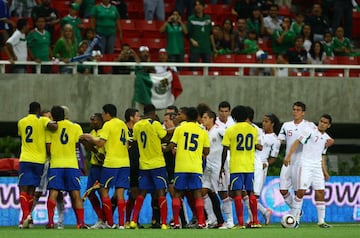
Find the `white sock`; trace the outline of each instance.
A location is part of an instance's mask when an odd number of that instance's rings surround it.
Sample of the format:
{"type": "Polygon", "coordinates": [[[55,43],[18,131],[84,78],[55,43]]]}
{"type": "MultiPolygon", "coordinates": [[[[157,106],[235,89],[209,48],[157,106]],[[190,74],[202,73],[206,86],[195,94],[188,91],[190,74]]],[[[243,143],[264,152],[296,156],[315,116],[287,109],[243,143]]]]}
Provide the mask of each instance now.
{"type": "Polygon", "coordinates": [[[321,224],[325,222],[325,210],[326,210],[325,206],[325,202],[323,201],[316,201],[316,205],[318,220],[318,224],[321,224]]]}
{"type": "Polygon", "coordinates": [[[223,198],[222,203],[223,203],[221,209],[222,207],[222,212],[225,214],[226,218],[227,224],[232,224],[230,225],[234,224],[233,219],[233,213],[232,206],[232,202],[230,197],[228,197],[224,199],[223,198]]]}
{"type": "Polygon", "coordinates": [[[287,194],[283,195],[283,197],[287,205],[291,208],[292,208],[293,204],[293,197],[291,193],[287,192],[287,194]]]}
{"type": "Polygon", "coordinates": [[[259,212],[263,215],[265,215],[265,214],[267,210],[260,202],[260,200],[258,197],[257,202],[257,207],[259,212]]]}
{"type": "Polygon", "coordinates": [[[247,222],[248,224],[250,220],[251,223],[253,220],[252,212],[251,211],[249,202],[249,198],[247,195],[243,197],[243,200],[246,208],[248,212],[248,222],[247,222]]]}
{"type": "Polygon", "coordinates": [[[208,195],[207,193],[204,197],[203,196],[205,210],[208,216],[208,220],[212,222],[218,221],[217,220],[215,214],[213,210],[213,208],[211,200],[208,195]]]}
{"type": "Polygon", "coordinates": [[[294,216],[297,221],[299,221],[300,217],[301,209],[302,209],[303,199],[301,198],[297,198],[299,197],[295,196],[293,202],[293,206],[290,212],[290,214],[292,214],[294,216]]]}
{"type": "Polygon", "coordinates": [[[60,201],[57,201],[56,205],[58,214],[58,223],[63,224],[64,222],[64,213],[65,211],[64,200],[60,201]]]}

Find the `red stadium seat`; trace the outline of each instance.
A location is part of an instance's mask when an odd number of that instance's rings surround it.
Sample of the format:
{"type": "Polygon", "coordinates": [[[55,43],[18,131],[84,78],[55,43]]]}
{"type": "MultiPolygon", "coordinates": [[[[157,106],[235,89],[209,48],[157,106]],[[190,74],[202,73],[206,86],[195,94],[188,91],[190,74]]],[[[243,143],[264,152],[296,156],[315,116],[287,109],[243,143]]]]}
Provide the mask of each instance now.
{"type": "Polygon", "coordinates": [[[358,63],[358,61],[356,57],[352,56],[336,56],[337,60],[338,65],[339,64],[346,65],[357,65],[358,63]]]}
{"type": "Polygon", "coordinates": [[[235,63],[235,56],[231,54],[227,54],[225,55],[219,55],[214,58],[214,63],[235,63]]]}
{"type": "Polygon", "coordinates": [[[203,75],[203,71],[194,71],[180,70],[179,73],[181,75],[196,76],[200,76],[200,75],[202,76],[203,75]]]}
{"type": "Polygon", "coordinates": [[[141,38],[133,37],[134,38],[129,38],[123,37],[123,40],[122,38],[121,43],[125,43],[129,44],[132,49],[136,50],[141,46],[143,45],[141,41],[141,38]]]}
{"type": "Polygon", "coordinates": [[[235,55],[235,63],[256,63],[256,58],[254,54],[249,54],[245,55],[239,54],[241,55],[235,55]]]}
{"type": "Polygon", "coordinates": [[[150,51],[157,51],[162,48],[166,48],[166,41],[164,39],[158,38],[143,38],[141,41],[143,45],[145,45],[149,47],[150,51]]]}

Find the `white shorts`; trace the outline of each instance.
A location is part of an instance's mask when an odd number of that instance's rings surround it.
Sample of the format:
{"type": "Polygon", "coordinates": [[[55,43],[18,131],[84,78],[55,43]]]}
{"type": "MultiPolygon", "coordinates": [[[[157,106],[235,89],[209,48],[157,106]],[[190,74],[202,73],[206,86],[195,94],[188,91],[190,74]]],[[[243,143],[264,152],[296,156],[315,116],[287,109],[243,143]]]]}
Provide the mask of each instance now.
{"type": "Polygon", "coordinates": [[[263,163],[261,162],[255,162],[254,180],[254,193],[256,196],[260,196],[261,192],[262,189],[267,175],[268,167],[268,165],[264,170],[263,167],[263,163]]]}
{"type": "Polygon", "coordinates": [[[288,190],[292,188],[292,182],[291,178],[292,172],[291,174],[292,166],[293,165],[287,165],[289,166],[282,165],[282,167],[280,173],[280,190],[288,190]]]}
{"type": "Polygon", "coordinates": [[[291,180],[292,186],[295,192],[296,191],[299,189],[299,184],[298,180],[299,176],[299,165],[292,165],[291,174],[291,180]]]}
{"type": "Polygon", "coordinates": [[[42,174],[40,183],[38,187],[36,187],[35,192],[39,192],[44,193],[47,191],[47,186],[48,180],[47,176],[49,165],[49,161],[46,161],[44,165],[43,174],[42,174]]]}
{"type": "Polygon", "coordinates": [[[299,185],[299,189],[307,190],[310,186],[311,185],[313,190],[324,190],[325,188],[325,181],[323,171],[321,167],[313,166],[300,166],[299,169],[299,180],[298,178],[299,185]]]}
{"type": "Polygon", "coordinates": [[[228,191],[228,185],[229,180],[227,180],[227,174],[229,174],[227,171],[224,176],[224,174],[222,174],[222,176],[219,180],[219,171],[213,171],[210,169],[206,168],[204,171],[202,178],[202,183],[203,188],[207,188],[215,192],[222,191],[228,191]]]}

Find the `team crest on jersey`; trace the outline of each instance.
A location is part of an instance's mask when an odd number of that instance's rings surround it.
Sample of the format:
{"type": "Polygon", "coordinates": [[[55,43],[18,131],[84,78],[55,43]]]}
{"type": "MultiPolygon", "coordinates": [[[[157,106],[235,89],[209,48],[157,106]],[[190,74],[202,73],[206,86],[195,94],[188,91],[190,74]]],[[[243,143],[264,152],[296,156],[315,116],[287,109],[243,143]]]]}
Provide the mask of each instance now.
{"type": "Polygon", "coordinates": [[[165,78],[161,80],[160,81],[155,87],[155,91],[156,93],[161,95],[166,93],[168,91],[169,81],[167,78],[165,78]]]}

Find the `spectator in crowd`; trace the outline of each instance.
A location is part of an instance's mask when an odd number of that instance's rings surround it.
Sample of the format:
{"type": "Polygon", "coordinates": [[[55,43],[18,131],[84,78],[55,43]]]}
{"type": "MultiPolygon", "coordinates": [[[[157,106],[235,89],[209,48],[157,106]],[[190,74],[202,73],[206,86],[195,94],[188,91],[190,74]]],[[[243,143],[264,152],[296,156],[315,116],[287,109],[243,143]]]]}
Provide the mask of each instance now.
{"type": "Polygon", "coordinates": [[[61,23],[61,27],[62,27],[66,24],[70,24],[73,28],[77,44],[78,42],[79,44],[82,40],[81,32],[84,27],[81,20],[78,16],[78,13],[80,8],[78,4],[76,3],[72,3],[70,6],[69,13],[66,17],[62,18],[61,23]]]}
{"type": "Polygon", "coordinates": [[[91,25],[95,30],[97,35],[101,36],[101,44],[102,50],[101,50],[103,54],[111,54],[114,52],[114,48],[116,37],[116,32],[118,32],[118,36],[121,41],[122,37],[122,31],[120,23],[118,20],[121,18],[116,7],[111,5],[110,0],[102,0],[101,3],[93,7],[91,18],[91,25]]]}
{"type": "Polygon", "coordinates": [[[11,3],[10,8],[10,14],[12,17],[29,18],[31,17],[31,12],[34,6],[35,8],[36,4],[37,1],[33,0],[14,0],[8,1],[8,0],[6,1],[11,3]]]}
{"type": "Polygon", "coordinates": [[[171,62],[183,62],[184,60],[184,37],[188,32],[186,25],[183,22],[180,14],[178,10],[173,10],[170,14],[167,21],[160,27],[160,32],[162,33],[166,32],[167,38],[167,45],[166,49],[168,54],[168,61],[171,62]]]}
{"type": "MultiPolygon", "coordinates": [[[[89,27],[84,30],[83,39],[88,41],[90,45],[90,41],[91,42],[95,39],[96,35],[96,33],[94,29],[90,27],[89,27]]],[[[101,51],[101,42],[98,42],[93,48],[93,50],[101,51]]]]}
{"type": "MultiPolygon", "coordinates": [[[[100,51],[92,51],[92,53],[91,57],[79,62],[80,63],[77,67],[77,72],[83,74],[89,74],[93,73],[93,66],[89,65],[83,65],[82,63],[85,61],[100,61],[100,60],[102,56],[100,51]]],[[[78,56],[84,55],[86,50],[89,46],[89,42],[85,40],[84,40],[80,42],[78,46],[78,56]]]]}
{"type": "MultiPolygon", "coordinates": [[[[315,41],[311,46],[311,48],[307,55],[308,63],[311,64],[323,64],[326,57],[326,54],[323,49],[320,41],[315,41]]],[[[316,72],[320,72],[323,70],[319,69],[315,69],[316,72]]]]}
{"type": "Polygon", "coordinates": [[[351,32],[352,34],[353,8],[353,0],[333,0],[333,14],[332,29],[337,29],[337,27],[342,25],[341,24],[341,23],[343,19],[344,35],[344,36],[350,39],[352,38],[351,32]]]}
{"type": "Polygon", "coordinates": [[[96,0],[82,0],[81,4],[80,5],[80,16],[83,18],[87,18],[91,17],[92,10],[93,6],[97,5],[96,4],[96,0]]]}
{"type": "Polygon", "coordinates": [[[156,19],[162,21],[166,20],[165,19],[165,11],[164,0],[144,0],[144,6],[145,20],[154,20],[154,16],[156,16],[156,19]]]}
{"type": "MultiPolygon", "coordinates": [[[[76,41],[72,26],[69,24],[67,24],[62,27],[61,37],[56,41],[55,46],[53,52],[53,56],[61,61],[65,63],[69,63],[71,59],[71,58],[76,56],[78,50],[76,41]]],[[[71,73],[72,71],[72,67],[66,66],[61,66],[60,68],[60,72],[63,73],[71,73]]]]}
{"type": "MultiPolygon", "coordinates": [[[[270,37],[272,36],[275,30],[281,30],[281,26],[282,22],[281,18],[278,16],[278,12],[279,8],[278,5],[274,4],[270,6],[269,10],[269,14],[266,18],[265,16],[264,20],[265,34],[270,37]]],[[[289,27],[286,29],[289,29],[290,25],[289,27]]]]}
{"type": "Polygon", "coordinates": [[[203,0],[195,0],[194,10],[195,14],[189,17],[187,23],[188,35],[190,43],[190,57],[189,62],[197,62],[201,59],[203,63],[210,63],[211,59],[211,45],[210,41],[211,25],[211,19],[209,15],[204,13],[204,9],[205,5],[203,0]]]}
{"type": "Polygon", "coordinates": [[[243,18],[246,19],[252,16],[252,10],[255,6],[255,2],[252,0],[236,0],[232,9],[232,14],[239,18],[243,18]]]}
{"type": "Polygon", "coordinates": [[[265,33],[264,23],[264,19],[261,12],[259,7],[254,7],[252,11],[252,15],[246,20],[247,28],[250,32],[250,30],[255,30],[258,37],[262,37],[265,33]]]}
{"type": "Polygon", "coordinates": [[[222,27],[218,25],[216,25],[212,27],[212,33],[210,36],[211,43],[214,56],[218,55],[219,54],[228,54],[232,51],[228,48],[224,48],[227,46],[224,43],[224,35],[222,27]]]}
{"type": "Polygon", "coordinates": [[[242,50],[242,54],[255,54],[258,50],[259,48],[257,42],[257,35],[255,30],[251,30],[248,32],[248,36],[244,41],[244,49],[242,50]]]}
{"type": "Polygon", "coordinates": [[[303,35],[304,40],[304,44],[303,46],[307,52],[309,52],[313,41],[312,39],[313,39],[311,28],[311,26],[307,24],[306,23],[303,27],[302,31],[301,32],[302,37],[303,35]]]}
{"type": "MultiPolygon", "coordinates": [[[[275,75],[278,77],[288,77],[289,73],[290,73],[290,69],[286,67],[282,68],[276,68],[275,71],[275,75]]],[[[288,64],[288,62],[285,54],[284,54],[281,53],[276,56],[276,60],[277,64],[288,64]]]]}
{"type": "MultiPolygon", "coordinates": [[[[295,43],[293,48],[288,49],[288,50],[286,53],[289,64],[306,64],[308,63],[307,58],[307,51],[303,48],[304,40],[302,36],[297,36],[295,39],[295,43]]],[[[294,69],[295,72],[300,72],[304,70],[305,69],[294,69]]]]}
{"type": "Polygon", "coordinates": [[[234,32],[234,53],[236,54],[240,54],[240,53],[244,48],[244,40],[246,39],[248,32],[246,23],[245,19],[241,18],[238,18],[236,24],[236,28],[234,32]]]}
{"type": "MultiPolygon", "coordinates": [[[[23,18],[18,20],[17,24],[17,28],[16,30],[6,42],[6,44],[4,48],[6,53],[9,58],[10,63],[13,64],[17,61],[27,61],[28,52],[27,51],[27,47],[26,34],[27,34],[29,30],[28,19],[23,18]]],[[[12,73],[25,73],[26,71],[26,66],[22,65],[12,65],[11,70],[12,73]]]]}
{"type": "Polygon", "coordinates": [[[331,33],[329,32],[325,32],[324,37],[324,41],[322,41],[322,47],[324,51],[326,54],[326,56],[333,57],[334,55],[333,49],[332,38],[333,38],[331,33]]]}
{"type": "Polygon", "coordinates": [[[112,0],[111,2],[117,9],[119,13],[120,17],[120,19],[129,19],[128,15],[127,4],[122,0],[112,0]]]}
{"type": "Polygon", "coordinates": [[[194,6],[195,0],[175,0],[175,10],[176,8],[179,12],[180,16],[184,17],[186,11],[186,16],[188,17],[194,14],[194,6]]]}
{"type": "MultiPolygon", "coordinates": [[[[231,4],[232,2],[232,0],[221,0],[222,4],[231,4]]],[[[217,0],[210,0],[210,4],[218,4],[219,1],[217,0]]]]}
{"type": "Polygon", "coordinates": [[[295,37],[295,33],[291,31],[290,32],[291,19],[288,17],[284,17],[282,23],[281,27],[283,27],[279,30],[275,30],[273,33],[272,38],[272,47],[275,54],[285,53],[287,49],[288,49],[293,46],[295,37]]]}
{"type": "MultiPolygon", "coordinates": [[[[120,53],[115,59],[116,62],[139,62],[138,56],[134,50],[133,50],[129,44],[125,43],[121,45],[121,49],[120,53]]],[[[130,74],[132,69],[131,66],[114,66],[113,69],[113,74],[130,74]]]]}
{"type": "Polygon", "coordinates": [[[233,25],[233,21],[229,18],[225,18],[222,25],[223,35],[223,45],[225,49],[229,49],[231,53],[234,49],[234,42],[233,25]]]}
{"type": "Polygon", "coordinates": [[[344,34],[344,28],[342,27],[337,27],[335,32],[335,36],[333,39],[333,51],[336,57],[337,56],[348,56],[351,54],[352,50],[351,43],[349,39],[350,38],[345,37],[344,34]]]}
{"type": "Polygon", "coordinates": [[[324,34],[327,31],[329,31],[330,27],[329,21],[327,17],[323,14],[321,4],[317,3],[314,3],[312,9],[311,14],[306,21],[306,23],[310,25],[313,33],[313,41],[319,41],[323,40],[324,34]]]}
{"type": "MultiPolygon", "coordinates": [[[[259,76],[274,76],[275,74],[275,69],[273,68],[251,68],[250,71],[250,75],[259,76]]],[[[267,54],[262,50],[258,50],[256,53],[256,62],[260,64],[263,64],[267,58],[267,54]]]]}
{"type": "Polygon", "coordinates": [[[292,5],[292,0],[278,0],[276,1],[279,6],[288,7],[289,9],[292,5]]]}
{"type": "Polygon", "coordinates": [[[52,38],[51,40],[52,44],[55,40],[53,37],[55,32],[55,26],[60,23],[60,19],[57,10],[51,7],[51,1],[49,0],[42,0],[40,4],[33,7],[31,14],[31,16],[34,22],[39,16],[41,16],[45,17],[46,23],[46,29],[50,34],[52,38]]]}
{"type": "Polygon", "coordinates": [[[0,50],[1,50],[8,38],[12,33],[14,27],[15,29],[16,25],[10,18],[9,12],[7,4],[5,0],[0,0],[0,50]]]}
{"type": "MultiPolygon", "coordinates": [[[[38,63],[50,61],[52,57],[51,42],[51,38],[50,34],[45,28],[46,22],[45,17],[40,17],[36,19],[35,24],[35,29],[32,30],[27,36],[27,43],[29,51],[28,50],[30,60],[34,61],[38,63]]],[[[52,68],[48,65],[44,65],[42,66],[41,67],[41,72],[44,73],[50,73],[52,68]]]]}
{"type": "MultiPolygon", "coordinates": [[[[162,63],[168,62],[168,56],[167,52],[165,48],[161,48],[159,51],[158,57],[158,61],[162,63]]],[[[163,73],[169,70],[171,70],[175,72],[177,72],[177,68],[174,66],[168,67],[170,66],[155,66],[155,72],[158,73],[163,73]]]]}
{"type": "Polygon", "coordinates": [[[295,19],[292,23],[290,29],[292,31],[296,34],[294,35],[300,35],[302,31],[303,27],[305,23],[304,24],[305,17],[303,12],[299,11],[300,12],[296,13],[295,19]]]}

